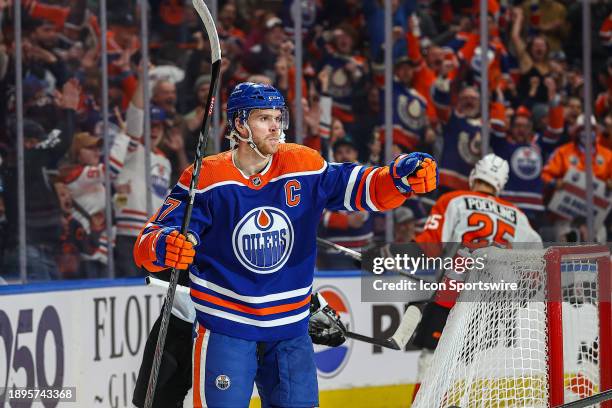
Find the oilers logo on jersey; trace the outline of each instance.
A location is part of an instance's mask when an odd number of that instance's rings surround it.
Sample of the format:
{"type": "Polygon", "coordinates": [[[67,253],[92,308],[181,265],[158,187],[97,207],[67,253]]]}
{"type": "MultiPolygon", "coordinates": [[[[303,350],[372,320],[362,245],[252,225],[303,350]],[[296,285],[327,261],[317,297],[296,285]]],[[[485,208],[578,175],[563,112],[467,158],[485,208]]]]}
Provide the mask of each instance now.
{"type": "Polygon", "coordinates": [[[458,134],[458,142],[457,149],[461,158],[467,163],[471,165],[475,164],[479,160],[481,156],[481,136],[480,132],[476,132],[475,134],[471,134],[467,132],[463,131],[458,134]]]}
{"type": "Polygon", "coordinates": [[[244,267],[253,272],[260,274],[268,274],[276,272],[287,262],[294,243],[294,232],[289,217],[280,209],[266,206],[256,208],[248,212],[238,223],[234,230],[232,238],[233,248],[236,257],[244,267]]]}
{"type": "Polygon", "coordinates": [[[542,165],[542,159],[540,153],[536,151],[534,147],[523,146],[516,149],[512,155],[510,162],[513,171],[523,180],[532,180],[540,176],[542,165]]]}
{"type": "Polygon", "coordinates": [[[424,108],[422,108],[420,101],[416,98],[411,100],[405,95],[400,95],[398,98],[397,112],[401,122],[411,129],[419,129],[427,125],[427,118],[424,114],[424,108]]]}

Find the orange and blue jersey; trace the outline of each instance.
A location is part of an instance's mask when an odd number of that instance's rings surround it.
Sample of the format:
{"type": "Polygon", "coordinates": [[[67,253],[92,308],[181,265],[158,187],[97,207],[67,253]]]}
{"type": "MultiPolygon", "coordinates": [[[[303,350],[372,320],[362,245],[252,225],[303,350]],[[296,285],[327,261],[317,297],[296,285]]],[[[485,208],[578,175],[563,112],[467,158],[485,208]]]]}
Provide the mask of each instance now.
{"type": "Polygon", "coordinates": [[[350,56],[333,53],[326,56],[322,62],[322,66],[331,69],[329,89],[328,92],[333,99],[332,112],[333,117],[340,119],[344,123],[353,123],[355,120],[353,109],[353,102],[356,88],[358,84],[362,79],[365,73],[366,60],[360,56],[350,56]],[[350,73],[346,67],[347,64],[355,64],[357,72],[359,72],[356,76],[350,73]]]}
{"type": "Polygon", "coordinates": [[[468,118],[460,115],[454,110],[449,119],[442,127],[443,131],[444,141],[440,162],[440,186],[446,189],[444,191],[468,188],[468,176],[475,163],[479,160],[481,153],[480,143],[481,139],[480,128],[482,127],[480,118],[468,118]]]}
{"type": "Polygon", "coordinates": [[[545,209],[543,192],[544,186],[541,178],[541,174],[547,155],[556,148],[563,129],[562,106],[549,108],[548,123],[546,130],[541,134],[535,134],[528,142],[517,142],[507,136],[505,129],[497,128],[498,131],[493,131],[490,141],[494,153],[507,161],[510,167],[509,179],[499,197],[511,202],[523,211],[531,221],[536,223],[540,221],[542,213],[545,209]]]}
{"type": "MultiPolygon", "coordinates": [[[[460,32],[444,47],[454,51],[458,58],[466,63],[471,69],[476,81],[480,82],[482,59],[482,52],[480,49],[480,35],[477,33],[460,32]]],[[[489,85],[491,89],[495,89],[500,83],[509,80],[510,64],[509,55],[501,39],[497,36],[491,36],[489,39],[488,53],[489,57],[488,61],[489,65],[488,70],[489,85]]]]}
{"type": "MultiPolygon", "coordinates": [[[[401,205],[407,196],[396,189],[387,167],[371,167],[350,163],[327,163],[315,150],[295,144],[283,144],[261,172],[249,177],[242,174],[234,164],[231,151],[204,158],[200,178],[195,191],[193,211],[189,229],[197,239],[195,260],[190,269],[191,291],[199,323],[211,331],[248,340],[271,341],[291,338],[307,333],[310,299],[316,255],[316,239],[318,226],[323,210],[370,211],[387,210],[401,205]]],[[[183,174],[158,212],[141,232],[134,250],[137,264],[151,271],[160,271],[152,262],[151,248],[155,248],[156,230],[165,227],[181,228],[192,172],[191,166],[183,174]]]]}
{"type": "MultiPolygon", "coordinates": [[[[393,112],[393,143],[402,147],[407,151],[413,151],[419,144],[423,143],[429,122],[426,114],[427,110],[427,102],[425,98],[414,89],[405,87],[399,81],[394,81],[392,90],[393,98],[392,106],[393,112]]],[[[379,120],[380,125],[377,129],[378,137],[384,145],[385,134],[384,123],[384,107],[381,106],[381,112],[379,120]]],[[[380,97],[381,105],[384,105],[384,91],[380,90],[380,97]]]]}

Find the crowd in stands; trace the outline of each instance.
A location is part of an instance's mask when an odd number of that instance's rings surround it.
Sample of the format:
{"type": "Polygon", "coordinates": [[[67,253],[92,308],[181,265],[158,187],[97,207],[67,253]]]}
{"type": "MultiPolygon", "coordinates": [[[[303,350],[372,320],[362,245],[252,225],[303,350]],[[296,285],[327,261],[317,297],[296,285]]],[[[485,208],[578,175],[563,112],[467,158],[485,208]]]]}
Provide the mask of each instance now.
{"type": "MultiPolygon", "coordinates": [[[[510,178],[502,197],[522,208],[546,241],[585,241],[585,217],[565,217],[547,208],[555,193],[572,183],[568,176],[585,171],[585,121],[593,124],[593,170],[597,185],[596,204],[605,212],[612,188],[612,3],[602,0],[591,1],[593,119],[584,118],[581,2],[565,0],[488,0],[488,78],[490,122],[482,123],[480,111],[482,60],[480,45],[478,0],[393,0],[393,153],[423,150],[436,156],[441,172],[439,192],[429,198],[411,199],[394,213],[396,242],[409,242],[422,226],[435,196],[448,190],[468,189],[468,174],[482,152],[482,127],[490,129],[489,149],[510,162],[510,178]]],[[[110,126],[104,140],[103,126],[100,24],[98,2],[82,0],[22,0],[22,62],[26,229],[28,280],[107,277],[108,247],[113,244],[116,277],[141,276],[132,261],[132,246],[140,229],[151,215],[146,206],[143,67],[141,54],[139,2],[108,0],[108,109],[110,126]],[[105,177],[111,179],[112,237],[107,234],[105,177]],[[108,169],[104,164],[105,149],[109,159],[108,169]]],[[[303,78],[297,78],[302,87],[304,120],[303,144],[318,150],[325,159],[384,165],[384,0],[310,0],[303,3],[303,78]]],[[[151,187],[154,212],[184,168],[192,162],[210,83],[210,43],[189,0],[150,1],[148,66],[151,102],[151,187]]],[[[290,1],[219,0],[217,24],[222,50],[220,96],[221,119],[216,144],[226,151],[224,105],[234,85],[243,81],[270,83],[283,92],[290,107],[294,107],[296,75],[290,1]]],[[[18,279],[18,176],[16,68],[13,6],[11,1],[0,1],[0,89],[0,118],[1,195],[0,200],[0,278],[18,279]]],[[[321,236],[356,250],[385,235],[385,218],[365,213],[326,212],[321,222],[321,236]]],[[[355,268],[351,261],[324,248],[320,249],[320,268],[355,268]]],[[[595,226],[598,241],[608,241],[612,234],[609,217],[595,226]]],[[[289,127],[287,141],[295,141],[294,126],[289,127]]],[[[207,154],[213,154],[215,143],[209,143],[207,154]]]]}

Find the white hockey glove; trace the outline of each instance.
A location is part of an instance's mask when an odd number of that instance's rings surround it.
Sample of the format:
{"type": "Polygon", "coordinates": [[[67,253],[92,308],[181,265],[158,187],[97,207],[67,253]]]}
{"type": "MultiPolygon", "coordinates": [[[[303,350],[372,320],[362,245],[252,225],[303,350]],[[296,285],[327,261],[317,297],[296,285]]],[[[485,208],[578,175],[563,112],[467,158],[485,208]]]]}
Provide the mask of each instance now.
{"type": "Polygon", "coordinates": [[[314,293],[311,297],[309,326],[308,331],[313,343],[333,347],[337,347],[344,343],[346,339],[344,334],[347,330],[336,311],[328,305],[324,297],[318,293],[314,293]]]}

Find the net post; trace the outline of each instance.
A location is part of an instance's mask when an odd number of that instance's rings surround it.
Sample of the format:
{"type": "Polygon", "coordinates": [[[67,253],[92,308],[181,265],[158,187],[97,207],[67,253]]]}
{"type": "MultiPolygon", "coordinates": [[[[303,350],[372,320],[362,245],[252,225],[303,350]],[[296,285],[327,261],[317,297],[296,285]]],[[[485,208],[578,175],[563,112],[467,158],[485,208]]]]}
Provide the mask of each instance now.
{"type": "Polygon", "coordinates": [[[546,253],[544,257],[546,262],[546,287],[547,285],[546,314],[548,323],[548,327],[546,339],[548,350],[547,370],[549,391],[548,396],[550,408],[563,404],[564,400],[563,333],[562,321],[561,284],[561,255],[557,248],[550,248],[546,253]]]}

